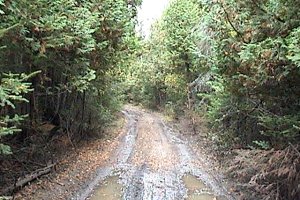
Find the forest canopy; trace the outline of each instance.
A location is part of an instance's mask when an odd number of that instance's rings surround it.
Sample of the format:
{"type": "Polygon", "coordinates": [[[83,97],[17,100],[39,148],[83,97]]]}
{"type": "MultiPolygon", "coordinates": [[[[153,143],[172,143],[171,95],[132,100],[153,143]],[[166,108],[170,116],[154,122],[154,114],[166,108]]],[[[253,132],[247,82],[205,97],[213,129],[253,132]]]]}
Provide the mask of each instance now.
{"type": "MultiPolygon", "coordinates": [[[[22,130],[21,137],[28,137],[40,134],[38,129],[42,124],[47,123],[56,126],[56,132],[63,132],[68,134],[71,140],[81,138],[87,133],[98,132],[111,118],[112,114],[118,106],[118,92],[113,83],[115,78],[116,69],[125,67],[133,54],[135,50],[137,38],[135,37],[136,9],[140,2],[129,2],[122,0],[107,0],[103,1],[89,0],[62,0],[44,1],[20,0],[12,1],[0,0],[0,55],[1,85],[0,89],[1,107],[1,116],[0,143],[5,135],[12,134],[22,130]]],[[[10,147],[1,143],[0,150],[4,153],[10,153],[10,147]]]]}

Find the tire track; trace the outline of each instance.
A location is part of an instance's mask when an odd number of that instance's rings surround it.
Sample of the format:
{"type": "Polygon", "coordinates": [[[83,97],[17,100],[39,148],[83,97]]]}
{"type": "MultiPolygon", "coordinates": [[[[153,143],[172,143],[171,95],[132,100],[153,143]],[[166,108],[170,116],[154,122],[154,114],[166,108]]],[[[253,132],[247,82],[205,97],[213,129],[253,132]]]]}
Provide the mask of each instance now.
{"type": "Polygon", "coordinates": [[[161,117],[157,114],[143,111],[135,107],[130,106],[126,106],[123,113],[127,120],[127,124],[125,128],[126,132],[120,140],[119,146],[107,167],[99,171],[95,179],[82,191],[77,199],[81,200],[86,199],[101,182],[109,176],[119,176],[119,183],[123,185],[123,190],[122,199],[127,200],[182,200],[186,198],[188,193],[184,182],[183,177],[188,174],[195,177],[205,184],[207,188],[212,191],[216,198],[222,197],[222,199],[233,200],[226,190],[215,177],[204,170],[197,163],[201,162],[195,155],[189,146],[188,142],[180,138],[178,133],[165,123],[161,117]]]}

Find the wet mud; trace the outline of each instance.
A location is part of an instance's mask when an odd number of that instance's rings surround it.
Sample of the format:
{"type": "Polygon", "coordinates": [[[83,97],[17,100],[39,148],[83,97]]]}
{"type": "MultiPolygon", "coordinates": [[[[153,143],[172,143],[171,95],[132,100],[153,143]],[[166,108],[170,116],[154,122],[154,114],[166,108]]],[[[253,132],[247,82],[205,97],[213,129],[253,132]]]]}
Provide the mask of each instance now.
{"type": "Polygon", "coordinates": [[[181,200],[185,199],[190,200],[218,200],[216,199],[229,200],[234,199],[216,178],[201,168],[201,161],[194,154],[187,141],[181,139],[177,131],[168,126],[159,114],[144,111],[135,107],[128,106],[124,109],[123,113],[127,120],[125,129],[125,133],[120,140],[120,145],[115,151],[115,155],[111,158],[111,162],[107,164],[107,167],[99,170],[93,181],[87,184],[73,199],[84,200],[84,199],[99,200],[181,200]]]}
{"type": "Polygon", "coordinates": [[[116,177],[110,177],[101,183],[101,187],[97,189],[91,197],[90,200],[98,200],[102,199],[117,200],[121,200],[122,196],[122,185],[117,181],[119,181],[119,177],[115,176],[116,177]]]}
{"type": "Polygon", "coordinates": [[[183,179],[184,183],[187,190],[187,200],[215,200],[216,198],[215,196],[209,188],[200,180],[196,177],[188,174],[183,177],[183,179]]]}

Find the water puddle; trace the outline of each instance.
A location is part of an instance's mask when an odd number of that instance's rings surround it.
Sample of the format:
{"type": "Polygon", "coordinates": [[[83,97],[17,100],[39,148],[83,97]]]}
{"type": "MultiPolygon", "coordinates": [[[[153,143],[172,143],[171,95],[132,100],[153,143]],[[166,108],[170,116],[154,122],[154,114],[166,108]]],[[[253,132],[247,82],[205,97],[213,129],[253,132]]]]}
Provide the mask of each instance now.
{"type": "Polygon", "coordinates": [[[196,178],[195,176],[190,175],[186,175],[183,177],[183,181],[188,191],[188,196],[186,200],[216,200],[216,198],[215,196],[211,194],[211,190],[201,181],[196,178]]]}
{"type": "Polygon", "coordinates": [[[101,182],[100,188],[97,189],[94,194],[90,199],[91,200],[121,200],[122,198],[122,186],[119,182],[118,184],[119,177],[115,176],[107,178],[102,184],[101,182]]]}

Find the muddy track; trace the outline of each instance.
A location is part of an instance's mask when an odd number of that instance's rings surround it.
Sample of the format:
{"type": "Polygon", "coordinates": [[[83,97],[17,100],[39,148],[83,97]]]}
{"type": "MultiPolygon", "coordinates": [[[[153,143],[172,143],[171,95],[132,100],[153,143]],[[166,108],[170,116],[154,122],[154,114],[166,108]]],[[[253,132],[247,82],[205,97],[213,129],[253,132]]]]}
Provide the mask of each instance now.
{"type": "Polygon", "coordinates": [[[203,199],[210,200],[219,199],[233,199],[217,179],[202,168],[201,160],[197,158],[189,146],[187,141],[181,139],[179,133],[167,125],[159,114],[143,111],[135,107],[127,106],[123,112],[127,120],[124,134],[120,139],[120,145],[115,151],[114,155],[106,167],[99,169],[96,176],[93,181],[89,182],[76,196],[72,198],[80,200],[89,199],[95,200],[100,199],[115,200],[166,200],[203,199]],[[109,177],[117,177],[117,181],[113,182],[109,177]],[[104,191],[103,187],[106,187],[104,191]]]}

